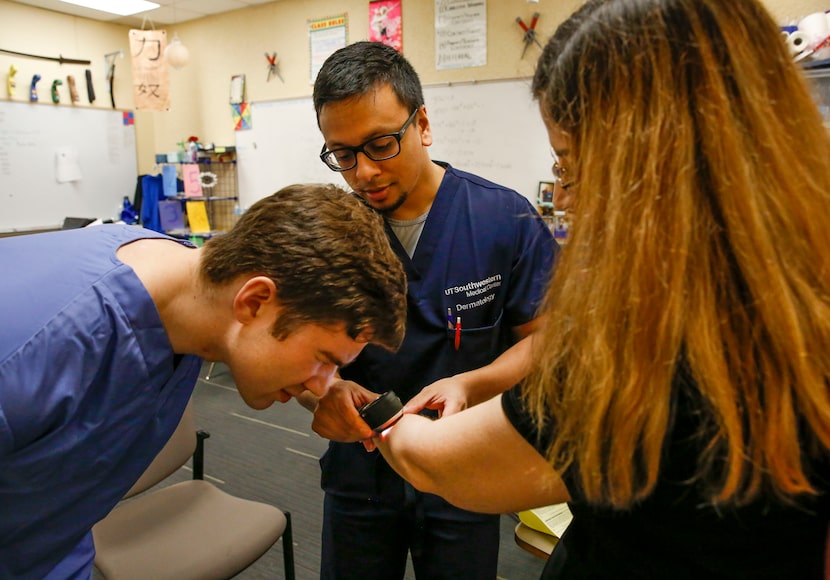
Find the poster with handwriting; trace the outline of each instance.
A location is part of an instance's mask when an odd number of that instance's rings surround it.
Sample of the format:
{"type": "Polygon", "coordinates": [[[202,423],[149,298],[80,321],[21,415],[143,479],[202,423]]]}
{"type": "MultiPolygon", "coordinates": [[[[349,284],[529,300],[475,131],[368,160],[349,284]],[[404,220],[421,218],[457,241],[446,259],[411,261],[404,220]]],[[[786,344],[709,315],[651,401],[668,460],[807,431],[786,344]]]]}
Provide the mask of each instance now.
{"type": "MultiPolygon", "coordinates": [[[[169,75],[165,55],[165,49],[167,45],[166,30],[143,30],[131,29],[129,33],[130,48],[132,64],[133,92],[136,110],[143,111],[170,111],[169,83],[169,75]]],[[[114,82],[115,70],[114,58],[107,72],[108,83],[114,82]]]]}
{"type": "Polygon", "coordinates": [[[322,65],[329,56],[338,49],[347,46],[347,14],[341,15],[308,21],[311,72],[310,81],[313,84],[322,65]]]}
{"type": "Polygon", "coordinates": [[[486,0],[435,0],[435,18],[434,22],[436,70],[483,66],[487,64],[487,19],[486,0]]]}

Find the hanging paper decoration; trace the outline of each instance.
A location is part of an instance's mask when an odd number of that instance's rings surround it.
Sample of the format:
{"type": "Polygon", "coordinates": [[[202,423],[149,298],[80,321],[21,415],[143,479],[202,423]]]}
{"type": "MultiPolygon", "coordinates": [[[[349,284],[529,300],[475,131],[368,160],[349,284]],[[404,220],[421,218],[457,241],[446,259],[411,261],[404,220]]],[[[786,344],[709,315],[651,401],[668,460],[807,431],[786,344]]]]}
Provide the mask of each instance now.
{"type": "Polygon", "coordinates": [[[209,171],[204,171],[199,174],[200,182],[202,189],[208,189],[212,188],[216,186],[218,182],[218,178],[217,174],[209,171]]]}
{"type": "Polygon", "coordinates": [[[139,30],[135,29],[129,31],[130,46],[132,61],[133,93],[136,110],[161,111],[169,111],[170,107],[169,90],[169,70],[167,66],[165,55],[166,42],[166,30],[139,30]]]}
{"type": "Polygon", "coordinates": [[[203,193],[201,185],[200,173],[198,165],[186,163],[181,165],[182,177],[185,195],[187,197],[201,197],[203,193]]]}
{"type": "Polygon", "coordinates": [[[248,130],[252,128],[250,103],[244,102],[231,105],[234,124],[234,130],[238,131],[243,130],[248,130]]]}

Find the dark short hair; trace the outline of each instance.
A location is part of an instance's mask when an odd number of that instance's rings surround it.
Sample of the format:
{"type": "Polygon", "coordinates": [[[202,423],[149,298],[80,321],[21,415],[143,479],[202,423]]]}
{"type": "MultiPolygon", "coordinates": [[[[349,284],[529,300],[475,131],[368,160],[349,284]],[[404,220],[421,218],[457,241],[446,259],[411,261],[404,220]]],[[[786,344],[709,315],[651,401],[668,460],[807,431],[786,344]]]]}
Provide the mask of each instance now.
{"type": "Polygon", "coordinates": [[[400,101],[412,112],[419,108],[424,102],[420,79],[411,64],[395,49],[379,42],[360,41],[347,46],[336,51],[326,59],[316,78],[313,93],[313,101],[318,120],[322,107],[329,102],[337,102],[365,94],[379,86],[387,84],[391,86],[400,101]]]}
{"type": "Polygon", "coordinates": [[[552,71],[557,67],[561,59],[565,58],[566,51],[578,51],[580,44],[575,38],[591,16],[606,0],[586,0],[571,16],[561,23],[544,47],[543,51],[537,62],[531,86],[531,91],[534,97],[540,100],[544,98],[551,82],[552,71]]]}
{"type": "Polygon", "coordinates": [[[352,339],[363,338],[392,350],[398,349],[403,338],[406,313],[406,279],[404,271],[385,234],[382,218],[355,196],[334,185],[324,184],[290,185],[255,203],[229,232],[211,239],[204,246],[200,275],[208,284],[219,285],[228,283],[240,276],[262,275],[274,280],[280,304],[286,309],[275,322],[273,335],[283,338],[303,324],[312,323],[327,326],[343,324],[352,339]]]}

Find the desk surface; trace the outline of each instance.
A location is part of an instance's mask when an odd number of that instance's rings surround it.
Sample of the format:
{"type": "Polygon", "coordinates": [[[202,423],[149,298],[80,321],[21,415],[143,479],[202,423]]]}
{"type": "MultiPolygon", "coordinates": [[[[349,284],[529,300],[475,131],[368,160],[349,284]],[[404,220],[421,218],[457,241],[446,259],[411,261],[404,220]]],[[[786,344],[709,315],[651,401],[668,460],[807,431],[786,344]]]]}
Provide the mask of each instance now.
{"type": "Polygon", "coordinates": [[[558,541],[555,536],[543,533],[533,529],[523,523],[519,522],[515,527],[514,536],[516,543],[521,547],[532,554],[546,561],[558,541]]]}

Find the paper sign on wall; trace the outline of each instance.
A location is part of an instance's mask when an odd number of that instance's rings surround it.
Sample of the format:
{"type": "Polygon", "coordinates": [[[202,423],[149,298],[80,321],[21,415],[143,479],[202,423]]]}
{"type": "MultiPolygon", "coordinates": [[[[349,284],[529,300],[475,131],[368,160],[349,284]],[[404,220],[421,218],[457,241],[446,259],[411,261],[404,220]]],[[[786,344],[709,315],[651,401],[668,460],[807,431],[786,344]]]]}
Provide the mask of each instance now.
{"type": "Polygon", "coordinates": [[[482,66],[487,65],[487,19],[486,0],[471,2],[467,0],[435,0],[435,19],[434,23],[436,66],[437,70],[482,66]]]}
{"type": "Polygon", "coordinates": [[[161,111],[166,111],[170,110],[169,87],[169,75],[164,52],[167,45],[166,30],[129,30],[130,49],[132,61],[133,93],[136,110],[161,111]]]}
{"type": "Polygon", "coordinates": [[[347,14],[337,16],[308,21],[310,47],[311,83],[314,83],[317,75],[325,60],[335,51],[346,46],[347,42],[347,14]]]}
{"type": "Polygon", "coordinates": [[[78,181],[82,180],[82,174],[77,150],[69,147],[61,147],[56,150],[56,167],[55,171],[56,179],[59,183],[78,181]]]}

